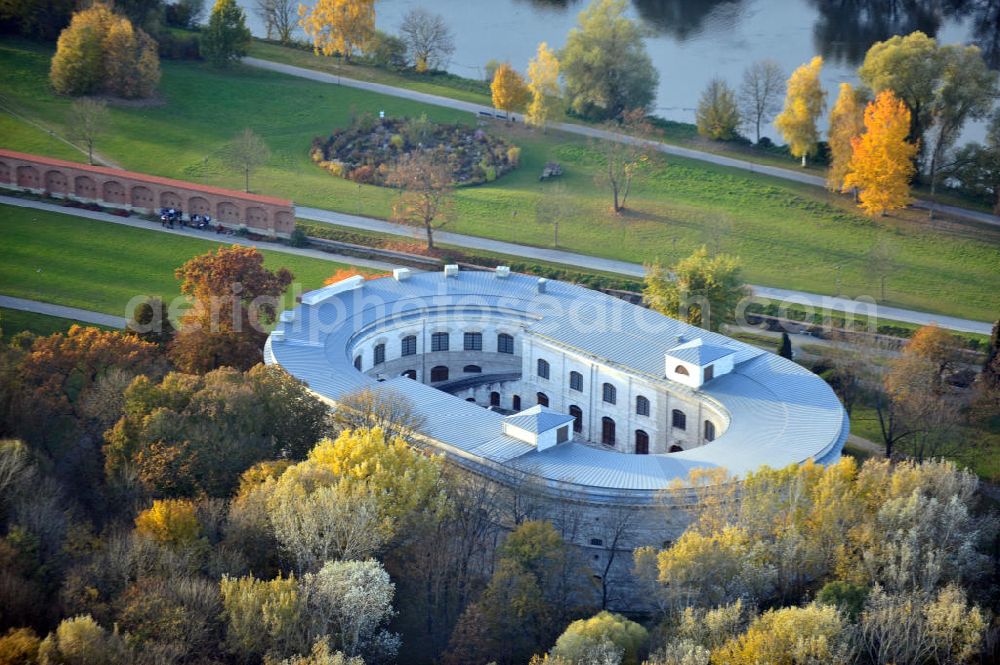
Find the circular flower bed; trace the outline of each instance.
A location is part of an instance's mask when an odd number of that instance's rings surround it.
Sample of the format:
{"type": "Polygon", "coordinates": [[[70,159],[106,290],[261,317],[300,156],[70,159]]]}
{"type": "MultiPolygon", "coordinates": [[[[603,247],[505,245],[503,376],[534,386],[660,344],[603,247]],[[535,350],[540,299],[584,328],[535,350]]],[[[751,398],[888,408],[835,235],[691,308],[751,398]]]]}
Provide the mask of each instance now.
{"type": "Polygon", "coordinates": [[[312,160],[333,174],[356,182],[384,186],[393,166],[401,156],[419,151],[428,151],[451,166],[454,185],[473,185],[491,181],[516,168],[520,154],[520,148],[481,129],[458,124],[439,124],[430,122],[425,116],[415,119],[376,119],[366,116],[357,120],[351,128],[337,132],[328,138],[318,137],[314,139],[311,154],[312,160]]]}

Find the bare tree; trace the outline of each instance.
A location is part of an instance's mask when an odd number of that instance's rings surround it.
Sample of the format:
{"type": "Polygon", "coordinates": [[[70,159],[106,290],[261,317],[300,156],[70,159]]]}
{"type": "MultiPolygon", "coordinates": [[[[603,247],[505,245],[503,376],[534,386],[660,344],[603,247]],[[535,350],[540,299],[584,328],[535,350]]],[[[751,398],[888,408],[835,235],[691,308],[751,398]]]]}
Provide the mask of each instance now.
{"type": "Polygon", "coordinates": [[[579,213],[579,209],[573,196],[570,195],[563,183],[557,183],[547,188],[538,200],[535,207],[535,220],[540,224],[547,224],[552,226],[553,234],[553,247],[559,247],[559,227],[562,222],[570,220],[579,213]]]}
{"type": "Polygon", "coordinates": [[[405,396],[397,391],[389,389],[376,391],[368,388],[344,395],[338,402],[334,415],[334,421],[341,429],[364,429],[381,428],[387,441],[400,437],[407,438],[422,428],[425,422],[425,418],[416,412],[411,401],[405,396]]]}
{"type": "Polygon", "coordinates": [[[785,76],[780,65],[772,60],[762,60],[754,63],[745,70],[739,92],[738,99],[742,117],[755,128],[756,143],[760,143],[761,125],[768,122],[780,111],[785,87],[785,76]]]}
{"type": "Polygon", "coordinates": [[[249,128],[245,128],[242,133],[236,136],[224,149],[224,155],[230,169],[244,174],[245,180],[245,191],[249,193],[249,182],[251,173],[270,159],[270,150],[263,140],[259,137],[249,128]]]}
{"type": "Polygon", "coordinates": [[[453,184],[453,173],[448,161],[441,152],[420,151],[403,156],[395,165],[386,180],[387,184],[400,189],[401,193],[393,208],[393,219],[399,222],[421,226],[425,229],[428,250],[434,250],[433,231],[450,222],[453,184]]]}
{"type": "Polygon", "coordinates": [[[601,576],[601,610],[607,609],[610,600],[616,600],[610,597],[612,589],[619,581],[616,575],[614,564],[619,555],[627,555],[631,553],[631,549],[627,545],[634,535],[635,527],[636,510],[632,507],[616,507],[606,511],[602,521],[603,525],[604,545],[607,551],[601,576]]]}
{"type": "Polygon", "coordinates": [[[292,0],[257,0],[255,10],[258,16],[265,24],[267,39],[277,38],[281,43],[286,44],[291,41],[291,35],[297,23],[297,3],[292,0]]]}
{"type": "Polygon", "coordinates": [[[878,281],[880,290],[880,301],[884,301],[886,294],[886,281],[898,268],[895,256],[895,250],[883,236],[871,247],[865,258],[865,270],[869,276],[878,281]]]}
{"type": "Polygon", "coordinates": [[[626,202],[634,179],[649,162],[652,150],[646,138],[652,134],[652,128],[645,120],[644,110],[638,109],[624,112],[621,121],[609,121],[604,128],[609,133],[625,134],[629,136],[601,140],[596,144],[604,163],[604,171],[597,175],[598,182],[611,187],[613,199],[613,211],[618,213],[625,209],[626,202]]]}
{"type": "Polygon", "coordinates": [[[71,135],[75,139],[83,142],[87,150],[89,164],[94,165],[94,146],[97,140],[107,129],[109,117],[106,103],[101,100],[96,100],[89,98],[82,98],[73,102],[67,120],[71,135]]]}
{"type": "Polygon", "coordinates": [[[400,28],[400,35],[407,47],[409,56],[416,70],[420,72],[444,67],[455,49],[453,36],[443,17],[422,8],[415,8],[406,13],[400,28]]]}

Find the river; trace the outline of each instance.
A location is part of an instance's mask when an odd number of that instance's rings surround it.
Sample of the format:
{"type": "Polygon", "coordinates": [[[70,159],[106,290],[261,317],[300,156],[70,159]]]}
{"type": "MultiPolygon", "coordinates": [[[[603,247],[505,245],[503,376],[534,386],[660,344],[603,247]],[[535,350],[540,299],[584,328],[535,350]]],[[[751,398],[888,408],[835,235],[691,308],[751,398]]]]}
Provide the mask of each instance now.
{"type": "MultiPolygon", "coordinates": [[[[668,119],[692,123],[699,95],[711,77],[720,76],[736,88],[748,63],[767,58],[777,61],[787,73],[819,53],[825,58],[822,80],[832,106],[840,82],[857,82],[856,70],[869,46],[877,40],[919,29],[945,43],[977,43],[996,67],[1000,62],[1000,0],[631,0],[627,12],[647,29],[646,47],[660,75],[654,113],[668,119]]],[[[481,77],[488,59],[507,60],[523,73],[541,40],[560,49],[586,1],[580,0],[381,0],[376,4],[377,28],[395,34],[406,12],[419,5],[443,15],[454,33],[456,49],[448,65],[449,71],[467,77],[481,77]]],[[[263,35],[263,25],[254,12],[255,0],[240,0],[254,34],[263,35]]],[[[982,125],[968,126],[964,140],[979,140],[983,134],[982,125]]],[[[765,133],[776,136],[772,126],[765,133]]]]}

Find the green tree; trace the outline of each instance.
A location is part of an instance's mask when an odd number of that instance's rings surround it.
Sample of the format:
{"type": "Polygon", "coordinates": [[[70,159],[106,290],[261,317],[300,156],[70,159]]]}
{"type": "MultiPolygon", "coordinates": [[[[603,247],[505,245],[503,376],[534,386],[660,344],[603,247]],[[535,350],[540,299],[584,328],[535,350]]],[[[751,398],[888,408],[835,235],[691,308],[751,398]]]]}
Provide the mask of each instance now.
{"type": "Polygon", "coordinates": [[[790,338],[787,332],[782,331],[781,340],[778,350],[778,355],[790,360],[793,359],[793,352],[790,338]]]}
{"type": "Polygon", "coordinates": [[[943,69],[944,63],[941,52],[935,40],[922,32],[917,31],[905,36],[896,35],[885,41],[877,42],[870,47],[858,72],[861,81],[875,94],[889,89],[905,103],[911,113],[908,139],[912,143],[925,146],[924,135],[932,122],[932,108],[943,69]]]}
{"type": "Polygon", "coordinates": [[[822,57],[816,56],[807,64],[801,66],[793,72],[788,81],[784,108],[775,120],[775,125],[789,145],[792,155],[801,158],[803,168],[808,156],[815,152],[819,136],[816,124],[826,105],[826,95],[819,78],[823,63],[822,57]]]}
{"type": "Polygon", "coordinates": [[[696,112],[696,123],[699,135],[715,140],[729,140],[737,136],[737,130],[741,122],[741,117],[734,92],[725,81],[719,78],[713,78],[701,95],[696,112]]]}
{"type": "Polygon", "coordinates": [[[251,40],[251,34],[245,23],[245,16],[243,11],[234,0],[216,0],[207,26],[200,36],[200,54],[214,66],[225,67],[245,56],[251,40]]]}
{"type": "Polygon", "coordinates": [[[200,493],[220,497],[229,496],[235,488],[241,474],[255,463],[299,450],[303,439],[315,441],[325,434],[324,405],[307,391],[304,385],[277,368],[260,365],[244,373],[225,367],[202,376],[177,373],[169,374],[159,383],[140,375],[125,392],[125,414],[106,435],[105,464],[109,477],[116,478],[125,470],[132,468],[147,489],[162,496],[181,497],[200,493]],[[292,400],[287,406],[275,407],[275,401],[282,397],[292,400]],[[307,427],[295,421],[300,412],[305,413],[307,427]]]}
{"type": "Polygon", "coordinates": [[[61,31],[69,24],[72,15],[77,6],[76,0],[2,0],[0,4],[0,25],[6,30],[31,38],[52,41],[56,39],[61,31]]]}
{"type": "Polygon", "coordinates": [[[50,71],[50,80],[55,90],[61,94],[76,95],[90,94],[99,90],[102,83],[103,67],[103,43],[109,27],[115,17],[107,5],[95,4],[94,6],[74,14],[69,26],[60,33],[55,54],[52,59],[50,71]]]}
{"type": "MultiPolygon", "coordinates": [[[[940,48],[940,52],[943,62],[940,84],[937,88],[928,113],[935,127],[929,141],[930,159],[927,165],[932,197],[935,193],[941,169],[945,166],[948,152],[954,145],[967,121],[985,118],[990,112],[998,92],[998,74],[987,66],[976,46],[965,47],[949,45],[940,48]]],[[[930,213],[933,219],[934,209],[932,205],[930,213]]]]}
{"type": "Polygon", "coordinates": [[[625,16],[626,0],[595,0],[579,15],[578,24],[570,33],[560,57],[568,102],[575,113],[597,119],[617,118],[626,110],[647,108],[654,99],[658,76],[646,51],[640,26],[625,16]]]}
{"type": "Polygon", "coordinates": [[[621,665],[639,665],[648,639],[648,632],[641,625],[618,614],[603,611],[588,619],[582,619],[572,622],[560,636],[550,654],[553,658],[560,658],[571,664],[580,664],[587,663],[587,653],[596,645],[609,641],[622,652],[621,665]]]}
{"type": "Polygon", "coordinates": [[[71,23],[60,35],[56,53],[52,60],[50,71],[50,79],[54,88],[62,94],[79,95],[103,92],[125,98],[147,97],[153,94],[160,79],[159,59],[156,42],[126,18],[113,13],[108,6],[98,3],[75,14],[71,23]]]}
{"type": "Polygon", "coordinates": [[[958,182],[961,190],[986,202],[991,206],[995,215],[1000,215],[1000,109],[994,112],[988,125],[986,136],[983,144],[971,143],[958,150],[946,166],[945,174],[958,182]]]}
{"type": "Polygon", "coordinates": [[[710,256],[706,247],[702,246],[690,256],[678,262],[669,272],[657,263],[647,267],[643,295],[644,302],[654,310],[671,317],[711,330],[718,330],[723,323],[734,316],[740,300],[749,295],[749,289],[743,281],[738,258],[725,254],[710,256]]]}
{"type": "Polygon", "coordinates": [[[169,316],[169,310],[167,305],[159,296],[147,296],[132,309],[132,314],[126,325],[126,331],[145,341],[157,344],[161,349],[165,349],[174,336],[175,330],[169,316]]]}

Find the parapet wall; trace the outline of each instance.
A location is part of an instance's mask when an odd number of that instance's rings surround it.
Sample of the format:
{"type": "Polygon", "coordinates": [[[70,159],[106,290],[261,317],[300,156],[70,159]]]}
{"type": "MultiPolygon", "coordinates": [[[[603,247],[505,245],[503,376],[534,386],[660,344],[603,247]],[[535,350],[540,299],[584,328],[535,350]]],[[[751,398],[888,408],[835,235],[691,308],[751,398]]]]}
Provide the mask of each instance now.
{"type": "Polygon", "coordinates": [[[64,198],[152,215],[161,208],[175,208],[186,214],[210,215],[215,223],[235,229],[245,226],[249,231],[269,236],[288,238],[296,226],[292,201],[104,167],[86,165],[40,156],[0,149],[0,187],[64,198]]]}

